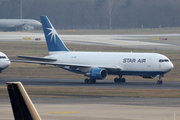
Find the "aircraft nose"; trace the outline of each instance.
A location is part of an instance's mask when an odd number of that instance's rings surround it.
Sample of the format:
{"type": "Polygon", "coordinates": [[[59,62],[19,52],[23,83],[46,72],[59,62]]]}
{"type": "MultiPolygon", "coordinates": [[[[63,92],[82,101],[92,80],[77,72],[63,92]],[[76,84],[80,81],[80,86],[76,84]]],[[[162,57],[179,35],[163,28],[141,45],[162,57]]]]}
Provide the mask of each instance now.
{"type": "Polygon", "coordinates": [[[168,67],[168,71],[172,70],[174,67],[173,63],[171,62],[170,62],[168,67]]]}
{"type": "Polygon", "coordinates": [[[39,22],[37,22],[36,25],[40,27],[41,26],[43,25],[39,22]]]}
{"type": "Polygon", "coordinates": [[[9,59],[7,65],[8,67],[11,63],[9,59]]]}
{"type": "Polygon", "coordinates": [[[10,60],[7,60],[4,65],[4,69],[8,67],[9,67],[10,63],[11,64],[10,60]]]}
{"type": "Polygon", "coordinates": [[[175,68],[174,67],[173,63],[171,61],[171,69],[175,68]]]}

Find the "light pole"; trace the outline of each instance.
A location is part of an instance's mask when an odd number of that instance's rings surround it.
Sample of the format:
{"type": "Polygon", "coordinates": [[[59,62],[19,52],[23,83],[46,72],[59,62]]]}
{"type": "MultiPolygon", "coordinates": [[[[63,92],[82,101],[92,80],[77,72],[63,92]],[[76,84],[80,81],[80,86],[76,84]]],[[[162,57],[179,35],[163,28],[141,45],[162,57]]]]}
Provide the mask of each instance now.
{"type": "Polygon", "coordinates": [[[22,19],[22,0],[20,0],[20,19],[22,19]]]}

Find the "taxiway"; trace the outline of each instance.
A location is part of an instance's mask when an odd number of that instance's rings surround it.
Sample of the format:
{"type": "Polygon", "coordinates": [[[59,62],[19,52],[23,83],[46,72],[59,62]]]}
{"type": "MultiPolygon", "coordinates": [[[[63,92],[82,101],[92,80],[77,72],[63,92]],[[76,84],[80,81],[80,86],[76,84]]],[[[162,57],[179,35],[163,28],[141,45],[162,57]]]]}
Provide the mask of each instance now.
{"type": "Polygon", "coordinates": [[[5,85],[7,81],[8,82],[16,82],[20,81],[24,85],[48,86],[58,86],[75,87],[96,87],[101,88],[99,87],[106,88],[133,88],[150,89],[180,89],[180,82],[168,82],[164,81],[163,84],[158,85],[156,84],[156,80],[154,81],[128,81],[125,83],[116,84],[112,81],[114,80],[98,80],[96,84],[84,84],[84,80],[80,79],[61,79],[43,78],[9,78],[3,77],[5,78],[1,78],[0,83],[0,85],[5,85]]]}
{"type": "MultiPolygon", "coordinates": [[[[179,120],[180,118],[180,98],[143,98],[121,97],[107,97],[85,98],[80,98],[68,97],[66,98],[62,97],[60,98],[31,98],[34,104],[42,119],[43,120],[86,120],[140,120],[172,120],[174,119],[179,120]]],[[[9,99],[5,98],[7,99],[0,99],[0,120],[9,120],[13,119],[13,115],[9,99]]]]}
{"type": "MultiPolygon", "coordinates": [[[[155,49],[177,50],[180,50],[180,44],[179,37],[180,39],[180,34],[150,34],[148,35],[60,35],[60,36],[65,43],[71,43],[80,44],[93,45],[110,46],[119,47],[136,48],[155,49]],[[163,39],[168,39],[166,40],[161,40],[163,39]]],[[[45,42],[44,34],[42,33],[36,33],[16,32],[0,32],[0,41],[23,41],[45,42]],[[36,41],[35,38],[40,38],[41,40],[36,41]]]]}

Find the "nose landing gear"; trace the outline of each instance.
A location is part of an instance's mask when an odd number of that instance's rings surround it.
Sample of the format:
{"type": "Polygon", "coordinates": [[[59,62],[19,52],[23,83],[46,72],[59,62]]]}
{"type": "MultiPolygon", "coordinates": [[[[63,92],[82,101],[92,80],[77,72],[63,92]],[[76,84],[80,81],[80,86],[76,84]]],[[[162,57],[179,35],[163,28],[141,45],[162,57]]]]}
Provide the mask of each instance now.
{"type": "Polygon", "coordinates": [[[162,84],[162,82],[163,84],[162,79],[160,74],[159,79],[157,82],[157,84],[162,84]]]}

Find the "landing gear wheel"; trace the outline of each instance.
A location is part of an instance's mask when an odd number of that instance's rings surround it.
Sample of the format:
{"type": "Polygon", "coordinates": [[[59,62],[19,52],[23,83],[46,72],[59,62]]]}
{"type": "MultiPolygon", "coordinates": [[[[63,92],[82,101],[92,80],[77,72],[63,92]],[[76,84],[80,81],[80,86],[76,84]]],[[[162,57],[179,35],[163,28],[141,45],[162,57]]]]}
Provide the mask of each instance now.
{"type": "Polygon", "coordinates": [[[122,78],[121,82],[122,80],[122,83],[124,83],[126,82],[125,78],[122,78]]]}
{"type": "Polygon", "coordinates": [[[118,83],[121,83],[122,81],[123,80],[119,78],[118,81],[118,83]]]}
{"type": "Polygon", "coordinates": [[[92,83],[95,84],[96,83],[96,79],[92,79],[92,83]]]}
{"type": "Polygon", "coordinates": [[[88,82],[88,84],[91,84],[92,83],[92,79],[89,79],[88,82]]]}
{"type": "Polygon", "coordinates": [[[85,84],[88,84],[89,79],[86,78],[84,81],[85,84]]]}
{"type": "Polygon", "coordinates": [[[157,82],[157,84],[162,84],[162,82],[163,84],[162,79],[160,74],[159,79],[157,82]]]}
{"type": "Polygon", "coordinates": [[[157,83],[158,84],[162,84],[163,82],[158,80],[157,83]]]}
{"type": "Polygon", "coordinates": [[[93,79],[89,78],[91,79],[86,78],[84,81],[85,84],[95,84],[96,83],[96,79],[93,79]]]}
{"type": "Polygon", "coordinates": [[[114,83],[118,83],[118,78],[115,78],[114,81],[114,83]]]}
{"type": "Polygon", "coordinates": [[[114,81],[114,83],[125,83],[126,81],[124,77],[123,79],[121,75],[119,78],[115,78],[114,81]]]}

